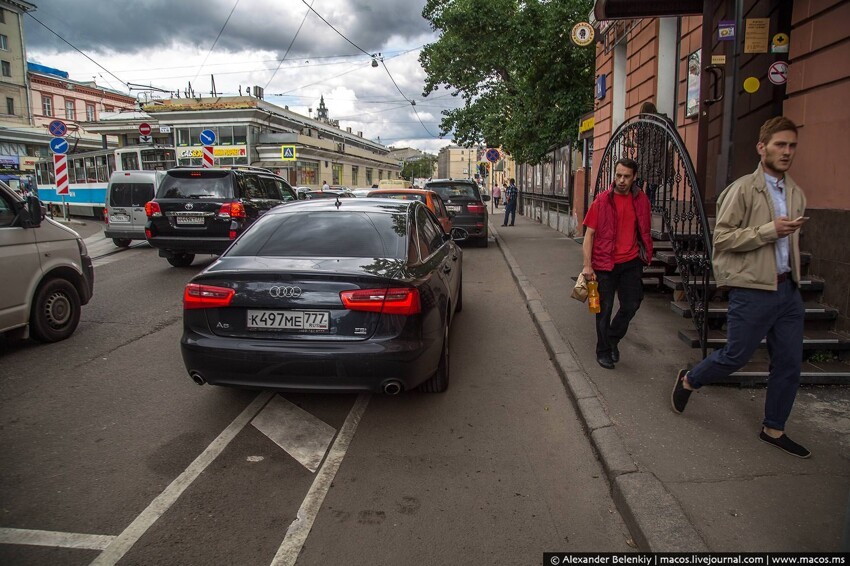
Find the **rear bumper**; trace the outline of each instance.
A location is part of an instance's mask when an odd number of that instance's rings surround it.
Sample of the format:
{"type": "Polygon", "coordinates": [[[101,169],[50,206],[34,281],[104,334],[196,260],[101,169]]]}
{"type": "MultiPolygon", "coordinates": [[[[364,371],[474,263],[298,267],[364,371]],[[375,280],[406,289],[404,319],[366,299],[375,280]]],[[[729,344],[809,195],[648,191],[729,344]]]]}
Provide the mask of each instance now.
{"type": "Polygon", "coordinates": [[[341,392],[369,391],[380,392],[387,381],[398,380],[405,390],[413,389],[432,376],[437,369],[442,345],[414,340],[391,339],[383,341],[337,342],[290,341],[234,339],[199,334],[185,328],[181,341],[181,352],[187,372],[198,372],[208,384],[286,391],[341,392]]]}
{"type": "Polygon", "coordinates": [[[153,247],[167,252],[197,254],[211,254],[220,255],[233,243],[233,239],[225,238],[172,237],[174,238],[156,236],[158,237],[147,238],[148,243],[153,247]]]}
{"type": "Polygon", "coordinates": [[[137,229],[125,228],[108,228],[103,231],[106,238],[119,239],[144,240],[145,238],[144,228],[137,229]]]}

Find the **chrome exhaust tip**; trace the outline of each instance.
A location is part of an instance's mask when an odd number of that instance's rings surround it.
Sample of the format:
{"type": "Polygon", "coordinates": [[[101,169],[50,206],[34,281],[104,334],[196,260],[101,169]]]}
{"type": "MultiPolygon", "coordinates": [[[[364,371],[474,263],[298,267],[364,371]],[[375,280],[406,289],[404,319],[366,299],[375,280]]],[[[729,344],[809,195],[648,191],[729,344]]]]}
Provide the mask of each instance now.
{"type": "Polygon", "coordinates": [[[195,383],[199,385],[203,385],[206,384],[206,381],[200,373],[196,371],[191,371],[190,376],[195,383]]]}
{"type": "Polygon", "coordinates": [[[402,392],[403,388],[401,383],[397,380],[392,380],[387,382],[383,386],[383,393],[392,396],[397,395],[402,392]]]}

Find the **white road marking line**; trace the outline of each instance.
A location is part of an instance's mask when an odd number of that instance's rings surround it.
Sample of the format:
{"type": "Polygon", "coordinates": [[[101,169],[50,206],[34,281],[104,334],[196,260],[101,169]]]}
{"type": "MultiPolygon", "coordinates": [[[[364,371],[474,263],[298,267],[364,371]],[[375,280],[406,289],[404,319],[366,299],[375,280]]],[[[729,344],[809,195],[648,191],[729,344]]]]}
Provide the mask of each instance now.
{"type": "Polygon", "coordinates": [[[51,531],[9,528],[0,528],[0,544],[11,544],[81,549],[100,550],[106,549],[116,537],[111,535],[100,535],[58,532],[51,531]]]}
{"type": "Polygon", "coordinates": [[[272,566],[293,566],[296,562],[332,482],[334,479],[370,399],[372,395],[363,393],[359,395],[340,430],[331,448],[325,461],[316,476],[302,504],[297,513],[297,517],[290,525],[283,541],[272,562],[272,566]]]}
{"type": "Polygon", "coordinates": [[[271,398],[274,392],[264,392],[259,394],[209,446],[156,498],[148,506],[90,565],[94,566],[113,565],[117,563],[158,519],[169,509],[192,483],[223,451],[233,439],[253,418],[271,398]]]}
{"type": "Polygon", "coordinates": [[[305,467],[313,473],[318,469],[337,430],[316,417],[280,396],[275,396],[251,422],[254,426],[305,467]]]}

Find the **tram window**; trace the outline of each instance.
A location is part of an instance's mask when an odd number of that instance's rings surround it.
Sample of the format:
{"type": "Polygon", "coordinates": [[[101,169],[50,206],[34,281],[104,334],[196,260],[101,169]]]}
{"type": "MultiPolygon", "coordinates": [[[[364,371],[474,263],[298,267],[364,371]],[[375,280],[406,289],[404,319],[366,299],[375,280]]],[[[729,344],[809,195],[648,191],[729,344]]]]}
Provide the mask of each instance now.
{"type": "Polygon", "coordinates": [[[173,150],[153,149],[149,149],[141,151],[142,169],[147,170],[168,170],[176,165],[175,153],[173,150]]]}
{"type": "Polygon", "coordinates": [[[95,158],[96,166],[96,178],[97,182],[107,182],[109,174],[107,170],[106,157],[105,155],[100,155],[95,158]]]}
{"type": "Polygon", "coordinates": [[[115,156],[111,153],[107,155],[107,159],[108,175],[109,177],[116,170],[115,161],[115,156]]]}
{"type": "Polygon", "coordinates": [[[121,153],[121,169],[125,171],[132,170],[139,170],[139,163],[138,154],[134,152],[130,152],[126,153],[121,153]]]}
{"type": "Polygon", "coordinates": [[[218,137],[219,135],[218,144],[221,145],[233,145],[233,128],[230,126],[219,126],[218,129],[218,137]]]}

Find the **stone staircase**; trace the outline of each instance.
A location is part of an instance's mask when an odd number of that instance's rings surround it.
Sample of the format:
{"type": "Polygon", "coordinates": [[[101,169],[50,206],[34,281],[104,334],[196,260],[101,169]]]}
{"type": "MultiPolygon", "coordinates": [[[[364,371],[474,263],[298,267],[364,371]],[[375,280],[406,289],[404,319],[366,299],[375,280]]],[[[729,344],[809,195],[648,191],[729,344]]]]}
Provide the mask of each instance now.
{"type": "MultiPolygon", "coordinates": [[[[850,385],[850,337],[835,331],[834,326],[839,310],[820,303],[826,281],[808,274],[811,254],[803,252],[801,256],[802,278],[800,289],[805,306],[804,359],[801,376],[801,384],[841,384],[850,385]]],[[[653,263],[644,268],[644,284],[647,289],[667,289],[672,291],[671,310],[680,317],[692,318],[684,292],[671,242],[658,230],[653,230],[654,246],[653,263]]],[[[721,348],[726,343],[725,322],[728,307],[726,290],[717,290],[712,279],[709,284],[712,298],[708,308],[707,318],[709,322],[708,343],[709,349],[721,348]]],[[[760,348],[743,368],[723,382],[750,386],[766,384],[769,371],[769,359],[764,339],[760,348]]],[[[695,348],[700,348],[698,332],[692,324],[678,332],[680,339],[695,348]]]]}

